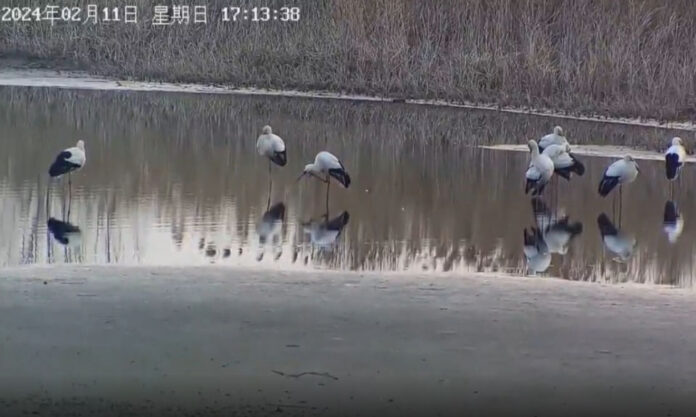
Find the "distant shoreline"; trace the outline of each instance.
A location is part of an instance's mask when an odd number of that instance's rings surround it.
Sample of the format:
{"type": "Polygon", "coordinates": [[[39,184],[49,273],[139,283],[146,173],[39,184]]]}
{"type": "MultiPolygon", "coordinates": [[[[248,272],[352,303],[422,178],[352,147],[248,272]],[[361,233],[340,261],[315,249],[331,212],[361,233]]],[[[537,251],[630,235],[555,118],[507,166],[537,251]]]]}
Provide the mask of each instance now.
{"type": "Polygon", "coordinates": [[[178,83],[147,81],[135,81],[92,75],[84,71],[52,69],[41,69],[18,66],[0,69],[0,86],[35,87],[113,91],[167,92],[178,93],[244,95],[272,96],[369,102],[378,103],[396,103],[425,106],[491,111],[592,122],[692,131],[696,131],[696,123],[675,121],[663,122],[653,119],[571,115],[558,113],[548,109],[530,109],[511,107],[500,107],[494,104],[460,103],[445,100],[427,99],[401,99],[393,97],[347,94],[325,91],[281,90],[192,83],[178,83]]]}

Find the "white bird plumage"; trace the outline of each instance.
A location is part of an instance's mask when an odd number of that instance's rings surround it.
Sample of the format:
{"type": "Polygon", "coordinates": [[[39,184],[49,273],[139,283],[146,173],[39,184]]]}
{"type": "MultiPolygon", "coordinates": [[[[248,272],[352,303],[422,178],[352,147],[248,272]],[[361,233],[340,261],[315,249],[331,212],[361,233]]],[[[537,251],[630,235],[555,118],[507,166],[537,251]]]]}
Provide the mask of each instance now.
{"type": "Polygon", "coordinates": [[[569,145],[568,141],[564,135],[563,130],[560,126],[555,126],[552,133],[546,135],[542,137],[539,141],[538,145],[541,151],[552,145],[569,145]]]}
{"type": "Polygon", "coordinates": [[[598,190],[599,194],[604,197],[610,193],[617,185],[621,186],[633,182],[637,177],[639,172],[639,168],[637,163],[630,155],[626,155],[621,159],[614,162],[608,166],[604,173],[603,177],[600,182],[598,190]]]}
{"type": "Polygon", "coordinates": [[[525,175],[526,180],[525,187],[525,194],[532,190],[532,195],[539,195],[551,178],[554,172],[554,163],[548,156],[540,153],[538,145],[534,140],[530,140],[528,143],[531,155],[530,165],[525,175]]]}
{"type": "Polygon", "coordinates": [[[686,159],[686,152],[682,142],[682,139],[678,137],[674,137],[671,142],[671,145],[666,152],[665,155],[666,177],[671,181],[677,178],[686,159]]]}
{"type": "Polygon", "coordinates": [[[348,188],[351,181],[350,177],[340,160],[334,155],[326,151],[321,151],[316,155],[314,163],[307,164],[304,169],[298,180],[304,176],[307,175],[313,176],[328,184],[332,177],[342,185],[343,187],[348,188]]]}
{"type": "Polygon", "coordinates": [[[49,175],[52,177],[59,177],[66,174],[69,174],[82,168],[86,162],[86,154],[83,140],[78,140],[76,146],[65,149],[58,154],[49,169],[49,175]]]}
{"type": "Polygon", "coordinates": [[[285,166],[287,162],[287,157],[285,143],[279,136],[274,134],[271,127],[267,125],[262,128],[262,134],[257,139],[256,147],[258,154],[267,158],[274,163],[280,166],[285,166]]]}
{"type": "Polygon", "coordinates": [[[558,144],[554,144],[550,145],[543,150],[542,154],[547,155],[552,161],[554,165],[554,172],[569,181],[572,172],[580,176],[584,175],[585,167],[573,154],[570,153],[570,145],[566,143],[562,145],[558,144]]]}

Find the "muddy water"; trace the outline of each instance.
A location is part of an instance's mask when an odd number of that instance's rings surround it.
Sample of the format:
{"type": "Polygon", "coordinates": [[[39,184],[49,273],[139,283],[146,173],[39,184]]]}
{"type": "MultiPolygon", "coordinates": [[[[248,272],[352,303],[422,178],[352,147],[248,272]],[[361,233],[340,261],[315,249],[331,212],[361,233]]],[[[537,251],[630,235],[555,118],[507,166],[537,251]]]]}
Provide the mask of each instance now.
{"type": "Polygon", "coordinates": [[[562,180],[534,204],[523,192],[522,178],[527,162],[526,153],[479,149],[478,144],[522,143],[562,123],[572,143],[628,145],[638,149],[658,150],[677,132],[691,143],[692,133],[488,112],[439,109],[399,104],[350,103],[324,100],[147,93],[82,92],[42,89],[2,88],[0,94],[0,266],[59,263],[176,265],[217,264],[253,266],[278,269],[337,269],[386,271],[491,272],[607,282],[635,281],[684,286],[693,285],[695,228],[690,220],[695,214],[693,170],[688,166],[678,190],[671,196],[660,161],[640,161],[641,175],[635,183],[624,188],[621,213],[613,208],[612,199],[600,199],[595,189],[609,158],[585,157],[586,174],[569,182],[562,180]],[[322,149],[339,155],[354,180],[349,190],[331,187],[328,212],[325,205],[325,186],[313,180],[294,181],[304,166],[322,149]],[[73,145],[80,138],[86,141],[88,163],[73,179],[70,193],[64,181],[49,181],[46,170],[59,150],[73,145]],[[287,144],[289,164],[283,168],[274,167],[269,178],[267,161],[255,154],[255,141],[262,125],[270,123],[287,144]],[[667,201],[675,201],[683,223],[682,233],[666,233],[662,222],[667,201]],[[611,225],[620,231],[619,239],[605,236],[611,225]],[[552,235],[559,229],[572,235],[552,235]]]}

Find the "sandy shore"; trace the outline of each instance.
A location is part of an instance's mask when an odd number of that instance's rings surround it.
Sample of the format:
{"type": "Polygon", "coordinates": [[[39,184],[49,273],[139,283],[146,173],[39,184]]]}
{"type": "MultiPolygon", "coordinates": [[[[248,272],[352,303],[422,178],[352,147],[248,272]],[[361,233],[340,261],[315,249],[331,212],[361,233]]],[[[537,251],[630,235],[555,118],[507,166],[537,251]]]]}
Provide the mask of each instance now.
{"type": "Polygon", "coordinates": [[[619,287],[545,279],[490,277],[452,277],[342,273],[287,273],[219,268],[62,267],[5,269],[0,274],[0,415],[102,416],[123,415],[375,415],[663,416],[693,415],[696,398],[696,296],[691,291],[650,287],[619,287]]]}

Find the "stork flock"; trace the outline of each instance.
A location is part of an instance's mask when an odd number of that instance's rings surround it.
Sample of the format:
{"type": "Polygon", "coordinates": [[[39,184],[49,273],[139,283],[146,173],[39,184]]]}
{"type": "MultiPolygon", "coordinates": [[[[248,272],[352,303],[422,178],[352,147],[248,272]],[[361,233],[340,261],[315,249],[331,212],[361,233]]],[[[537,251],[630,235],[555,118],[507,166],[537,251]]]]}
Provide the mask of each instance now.
{"type": "MultiPolygon", "coordinates": [[[[543,136],[538,142],[532,139],[528,142],[531,158],[525,177],[525,193],[538,198],[556,175],[570,181],[573,175],[582,176],[585,171],[584,165],[571,151],[571,146],[560,126],[555,126],[552,133],[543,136]]],[[[313,177],[326,184],[326,213],[324,221],[307,224],[308,233],[312,235],[331,236],[335,241],[348,218],[347,212],[329,222],[328,217],[329,191],[332,179],[346,189],[351,185],[351,178],[344,165],[335,155],[326,151],[319,151],[313,162],[306,165],[296,180],[308,177],[313,177]]],[[[269,193],[267,209],[262,221],[274,225],[263,230],[276,230],[278,221],[277,214],[284,213],[284,209],[271,210],[270,203],[273,164],[283,168],[288,162],[286,146],[282,138],[274,133],[269,125],[263,127],[256,143],[256,149],[259,155],[268,159],[269,185],[269,193]]],[[[630,154],[610,164],[605,170],[598,187],[599,196],[606,197],[618,186],[619,228],[620,221],[623,185],[634,182],[640,172],[639,166],[630,154]]],[[[86,162],[85,141],[79,140],[75,146],[65,149],[58,154],[49,169],[50,178],[67,177],[69,190],[71,190],[71,174],[83,168],[86,162]]],[[[671,192],[686,159],[686,152],[680,137],[674,137],[665,155],[666,178],[671,182],[671,192]]],[[[680,233],[678,219],[679,215],[673,202],[665,207],[665,229],[672,243],[680,233]]],[[[555,239],[560,242],[565,242],[558,236],[564,236],[569,239],[580,233],[582,227],[569,227],[570,232],[560,235],[568,218],[554,224],[555,228],[546,227],[556,233],[555,239]]],[[[604,216],[599,216],[598,223],[603,237],[618,235],[620,231],[604,216]]],[[[525,229],[525,247],[535,245],[543,236],[536,232],[528,234],[525,229]]],[[[538,214],[540,205],[533,200],[534,211],[538,214]]],[[[559,251],[563,250],[564,245],[560,244],[559,251]]]]}
{"type": "MultiPolygon", "coordinates": [[[[567,216],[560,218],[552,215],[550,210],[538,199],[555,174],[569,181],[572,174],[582,176],[585,170],[584,165],[571,151],[571,147],[560,126],[556,126],[551,133],[542,137],[538,143],[533,139],[528,142],[530,153],[530,162],[525,175],[525,193],[533,195],[532,204],[536,226],[529,231],[524,229],[524,251],[529,268],[534,272],[541,272],[547,269],[551,260],[551,253],[565,254],[569,241],[582,232],[582,225],[578,223],[569,223],[567,216]]],[[[604,245],[620,261],[626,261],[631,255],[636,242],[635,238],[621,231],[622,195],[623,185],[634,182],[640,173],[639,165],[631,155],[626,155],[606,166],[596,192],[602,197],[606,197],[618,187],[618,229],[604,212],[598,217],[597,222],[604,245]]],[[[670,184],[670,195],[674,194],[674,185],[686,160],[686,152],[681,138],[674,136],[665,154],[665,175],[670,184]]],[[[663,224],[670,243],[675,243],[683,228],[683,220],[677,210],[675,203],[670,200],[665,205],[663,224]]],[[[616,192],[612,211],[616,211],[616,192]]]]}
{"type": "MultiPolygon", "coordinates": [[[[525,193],[531,192],[534,197],[540,195],[555,173],[569,181],[573,173],[582,176],[585,170],[584,165],[571,151],[571,147],[560,126],[555,126],[552,133],[542,137],[538,143],[533,139],[528,142],[531,157],[529,166],[525,174],[525,193]]],[[[638,164],[631,155],[625,155],[624,157],[610,164],[605,170],[599,184],[598,190],[599,196],[606,197],[619,185],[619,206],[621,202],[622,186],[635,181],[640,171],[638,164]]],[[[665,154],[666,177],[672,183],[671,188],[673,192],[673,183],[678,177],[686,158],[686,152],[681,138],[675,136],[665,154]]]]}
{"type": "MultiPolygon", "coordinates": [[[[312,237],[312,241],[324,246],[336,240],[347,223],[349,217],[347,212],[341,213],[337,218],[329,220],[328,216],[330,183],[332,179],[337,182],[344,188],[348,188],[351,183],[351,177],[341,161],[332,153],[325,151],[320,151],[316,156],[313,162],[306,165],[296,181],[306,177],[313,177],[326,184],[326,213],[321,221],[314,220],[303,224],[307,233],[312,237]]],[[[281,202],[271,207],[270,203],[272,187],[272,168],[274,164],[280,167],[286,166],[288,160],[286,146],[282,138],[273,133],[271,126],[266,125],[262,129],[256,143],[256,150],[260,156],[267,158],[268,162],[269,184],[268,200],[266,210],[259,223],[258,229],[260,244],[264,244],[279,228],[285,214],[285,207],[281,202]]],[[[68,195],[71,196],[71,174],[83,168],[86,162],[86,154],[84,140],[79,140],[75,147],[66,148],[58,154],[49,168],[49,177],[54,178],[67,178],[68,186],[68,195]]],[[[60,243],[66,240],[64,230],[72,230],[77,228],[66,221],[50,218],[49,227],[60,243]]],[[[70,197],[68,203],[68,218],[70,211],[70,197]]]]}

